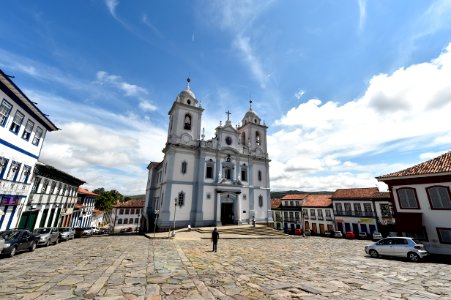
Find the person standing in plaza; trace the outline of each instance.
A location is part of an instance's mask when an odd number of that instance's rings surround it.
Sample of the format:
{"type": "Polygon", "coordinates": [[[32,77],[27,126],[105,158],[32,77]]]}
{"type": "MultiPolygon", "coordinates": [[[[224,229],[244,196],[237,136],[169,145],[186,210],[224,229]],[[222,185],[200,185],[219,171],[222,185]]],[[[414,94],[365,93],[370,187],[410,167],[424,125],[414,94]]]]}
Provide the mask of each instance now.
{"type": "Polygon", "coordinates": [[[217,245],[219,237],[219,233],[216,227],[215,227],[213,231],[212,232],[212,239],[211,237],[213,244],[213,252],[217,252],[217,245]]]}

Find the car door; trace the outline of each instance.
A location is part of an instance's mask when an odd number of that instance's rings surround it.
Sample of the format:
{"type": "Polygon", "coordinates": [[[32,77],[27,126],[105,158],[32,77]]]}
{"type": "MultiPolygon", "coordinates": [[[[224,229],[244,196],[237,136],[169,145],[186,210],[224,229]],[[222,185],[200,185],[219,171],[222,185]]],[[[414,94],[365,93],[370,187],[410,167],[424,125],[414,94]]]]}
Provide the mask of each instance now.
{"type": "Polygon", "coordinates": [[[409,252],[409,244],[407,240],[402,238],[397,238],[399,239],[393,239],[394,241],[392,248],[392,251],[394,256],[407,257],[407,253],[409,252]]]}
{"type": "Polygon", "coordinates": [[[20,251],[26,250],[29,246],[29,238],[30,236],[27,231],[22,231],[19,236],[18,241],[18,245],[17,249],[20,251]]]}
{"type": "Polygon", "coordinates": [[[391,255],[392,251],[391,247],[393,242],[392,239],[388,238],[380,240],[376,245],[377,245],[376,251],[377,250],[379,254],[384,255],[391,255]]]}

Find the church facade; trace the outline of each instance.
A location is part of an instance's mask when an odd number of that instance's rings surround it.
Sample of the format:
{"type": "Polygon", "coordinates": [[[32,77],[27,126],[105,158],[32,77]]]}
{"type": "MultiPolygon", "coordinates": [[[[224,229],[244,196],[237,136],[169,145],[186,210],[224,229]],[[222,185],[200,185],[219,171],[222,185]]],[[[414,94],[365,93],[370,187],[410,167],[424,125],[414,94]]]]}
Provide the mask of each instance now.
{"type": "Polygon", "coordinates": [[[267,127],[253,110],[251,100],[249,109],[242,119],[240,126],[233,126],[229,118],[231,113],[227,112],[227,120],[215,128],[215,138],[206,140],[201,125],[203,109],[190,88],[189,81],[186,89],[180,92],[169,111],[169,121],[167,141],[163,150],[164,158],[162,162],[150,162],[148,166],[148,178],[146,194],[144,231],[150,231],[191,226],[218,226],[230,224],[249,224],[254,217],[257,223],[272,222],[269,173],[269,160],[267,150],[267,127]]]}

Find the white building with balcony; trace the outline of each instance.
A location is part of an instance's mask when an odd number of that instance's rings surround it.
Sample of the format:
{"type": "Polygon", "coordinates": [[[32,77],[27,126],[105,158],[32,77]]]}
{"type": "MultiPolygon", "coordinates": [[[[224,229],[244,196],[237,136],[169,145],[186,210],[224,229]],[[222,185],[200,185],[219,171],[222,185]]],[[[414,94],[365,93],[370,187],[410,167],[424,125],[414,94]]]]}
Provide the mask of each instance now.
{"type": "Polygon", "coordinates": [[[33,183],[29,198],[25,205],[17,227],[19,228],[32,230],[41,227],[68,227],[71,223],[73,210],[77,200],[77,191],[79,186],[85,182],[51,166],[38,161],[34,170],[32,182],[33,183]]]}
{"type": "Polygon", "coordinates": [[[332,194],[331,198],[333,203],[336,227],[336,230],[344,232],[353,231],[357,237],[360,232],[364,232],[369,235],[376,231],[387,235],[389,231],[393,228],[395,220],[392,211],[390,196],[388,192],[379,192],[378,187],[372,188],[362,188],[338,189],[332,194]]]}
{"type": "Polygon", "coordinates": [[[144,204],[144,200],[135,199],[113,205],[112,215],[111,232],[113,233],[128,232],[132,232],[139,231],[141,226],[141,222],[143,215],[144,204]]]}
{"type": "Polygon", "coordinates": [[[378,177],[377,179],[387,184],[391,193],[396,221],[396,230],[400,235],[413,237],[421,240],[429,252],[437,254],[442,254],[451,255],[451,151],[444,154],[433,159],[416,165],[406,169],[378,177]]]}
{"type": "Polygon", "coordinates": [[[75,205],[73,213],[72,222],[71,226],[75,228],[76,227],[82,228],[87,227],[92,227],[92,223],[94,216],[95,202],[98,195],[90,191],[83,188],[78,188],[78,195],[77,202],[75,205]]]}
{"type": "Polygon", "coordinates": [[[324,235],[325,231],[333,232],[335,228],[332,202],[331,198],[331,194],[309,194],[304,200],[302,207],[302,215],[304,223],[304,228],[307,232],[309,229],[312,235],[324,235]]]}
{"type": "Polygon", "coordinates": [[[20,216],[24,210],[31,187],[31,179],[35,165],[40,155],[44,140],[47,132],[59,130],[38,107],[35,103],[28,98],[12,81],[9,76],[0,69],[0,230],[17,227],[20,216]]]}

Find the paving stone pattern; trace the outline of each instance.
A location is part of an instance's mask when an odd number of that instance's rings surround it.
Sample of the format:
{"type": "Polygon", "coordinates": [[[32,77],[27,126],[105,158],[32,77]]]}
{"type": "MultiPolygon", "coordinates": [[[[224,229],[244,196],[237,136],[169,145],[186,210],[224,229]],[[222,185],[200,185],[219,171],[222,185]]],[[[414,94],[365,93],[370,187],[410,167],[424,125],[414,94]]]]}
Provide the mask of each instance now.
{"type": "Polygon", "coordinates": [[[211,252],[211,242],[207,239],[148,239],[142,236],[129,235],[83,238],[37,249],[31,253],[22,253],[12,258],[0,258],[0,299],[206,299],[451,299],[451,264],[430,262],[412,263],[402,259],[374,259],[365,255],[363,248],[369,241],[345,240],[315,237],[278,239],[223,239],[219,241],[217,253],[211,252]]]}

